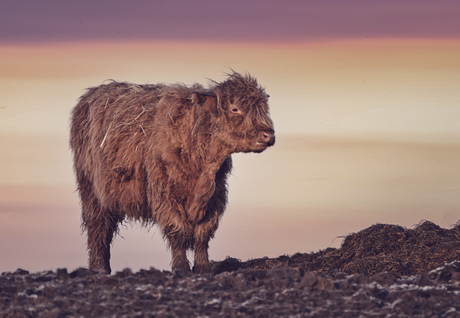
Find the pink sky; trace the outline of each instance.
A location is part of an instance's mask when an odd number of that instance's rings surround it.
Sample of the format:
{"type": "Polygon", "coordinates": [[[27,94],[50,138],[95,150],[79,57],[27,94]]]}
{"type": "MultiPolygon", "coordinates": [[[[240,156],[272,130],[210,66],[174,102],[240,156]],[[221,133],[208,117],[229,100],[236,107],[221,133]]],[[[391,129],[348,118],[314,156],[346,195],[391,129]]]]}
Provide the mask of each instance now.
{"type": "Polygon", "coordinates": [[[276,1],[254,0],[217,1],[207,0],[189,1],[185,0],[175,1],[98,1],[84,0],[76,2],[72,1],[48,0],[42,1],[18,0],[16,1],[3,1],[0,5],[0,42],[30,42],[91,40],[98,41],[111,40],[124,41],[128,40],[207,41],[251,41],[275,42],[292,41],[303,41],[339,38],[457,38],[460,34],[460,2],[453,0],[446,0],[441,2],[426,0],[397,0],[375,1],[362,0],[344,1],[336,0],[276,1]]]}

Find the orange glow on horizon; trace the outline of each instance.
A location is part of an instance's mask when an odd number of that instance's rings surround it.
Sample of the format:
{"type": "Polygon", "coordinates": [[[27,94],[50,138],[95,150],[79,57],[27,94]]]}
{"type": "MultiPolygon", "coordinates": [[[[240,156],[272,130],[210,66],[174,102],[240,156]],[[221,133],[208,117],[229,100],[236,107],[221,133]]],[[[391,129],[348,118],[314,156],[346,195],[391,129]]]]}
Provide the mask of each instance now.
{"type": "Polygon", "coordinates": [[[238,62],[251,61],[255,68],[261,67],[276,68],[279,64],[305,66],[323,61],[332,62],[331,67],[355,55],[361,59],[395,62],[397,66],[404,66],[405,58],[412,58],[412,63],[417,63],[422,59],[432,61],[437,66],[458,67],[458,53],[460,49],[460,40],[420,39],[389,39],[342,39],[301,43],[294,42],[280,43],[255,43],[199,42],[169,42],[165,41],[153,42],[130,41],[118,42],[71,42],[44,44],[0,45],[0,54],[2,77],[17,78],[86,76],[104,69],[109,66],[104,61],[121,62],[128,65],[140,59],[144,62],[151,61],[152,65],[173,60],[178,64],[203,63],[212,66],[218,63],[220,71],[224,72],[238,62]],[[444,59],[438,59],[441,55],[444,59]],[[290,59],[278,59],[288,57],[290,59]]]}

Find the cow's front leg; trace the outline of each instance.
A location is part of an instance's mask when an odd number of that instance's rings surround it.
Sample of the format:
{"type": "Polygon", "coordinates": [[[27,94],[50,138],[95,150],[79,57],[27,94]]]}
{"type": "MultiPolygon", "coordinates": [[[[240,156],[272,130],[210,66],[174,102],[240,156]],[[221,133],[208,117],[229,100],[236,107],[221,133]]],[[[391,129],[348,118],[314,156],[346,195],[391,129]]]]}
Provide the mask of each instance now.
{"type": "Polygon", "coordinates": [[[172,271],[177,271],[185,273],[190,273],[191,271],[189,262],[187,258],[186,251],[192,247],[192,241],[190,235],[186,234],[188,233],[187,228],[179,224],[173,227],[169,227],[164,230],[164,235],[168,240],[172,255],[171,267],[172,271]]]}
{"type": "Polygon", "coordinates": [[[208,251],[208,244],[203,242],[202,244],[198,244],[195,248],[195,253],[193,271],[196,274],[208,274],[212,273],[212,266],[209,260],[208,251]]]}
{"type": "Polygon", "coordinates": [[[207,274],[212,273],[212,266],[209,260],[208,250],[209,246],[209,242],[211,238],[213,238],[215,231],[217,230],[219,218],[217,213],[205,221],[196,225],[194,233],[194,242],[195,240],[194,249],[194,261],[193,272],[196,274],[207,274]]]}
{"type": "Polygon", "coordinates": [[[189,262],[186,255],[186,249],[180,246],[175,245],[171,245],[172,259],[172,263],[171,265],[172,271],[176,271],[184,273],[190,273],[191,271],[189,262]]]}

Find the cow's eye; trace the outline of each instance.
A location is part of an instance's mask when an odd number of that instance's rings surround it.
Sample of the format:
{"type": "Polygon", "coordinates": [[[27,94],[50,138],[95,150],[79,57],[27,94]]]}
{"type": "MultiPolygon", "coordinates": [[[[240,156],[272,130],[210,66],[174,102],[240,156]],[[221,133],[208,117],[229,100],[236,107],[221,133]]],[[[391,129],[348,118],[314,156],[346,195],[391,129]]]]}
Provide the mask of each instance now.
{"type": "Polygon", "coordinates": [[[239,109],[237,107],[233,107],[232,110],[233,113],[239,113],[239,109]]]}

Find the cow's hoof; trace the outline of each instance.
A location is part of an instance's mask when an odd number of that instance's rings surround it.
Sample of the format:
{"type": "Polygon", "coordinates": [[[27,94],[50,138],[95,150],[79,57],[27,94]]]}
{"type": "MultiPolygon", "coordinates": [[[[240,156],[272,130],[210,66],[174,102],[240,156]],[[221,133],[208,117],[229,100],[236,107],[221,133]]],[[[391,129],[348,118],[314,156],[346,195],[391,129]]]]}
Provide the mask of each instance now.
{"type": "Polygon", "coordinates": [[[194,264],[193,271],[194,274],[210,274],[213,272],[213,268],[210,262],[206,262],[208,263],[196,264],[194,264]]]}
{"type": "Polygon", "coordinates": [[[184,264],[179,264],[175,266],[172,267],[172,271],[175,273],[184,274],[190,274],[191,272],[190,265],[187,263],[182,263],[184,264]]]}

